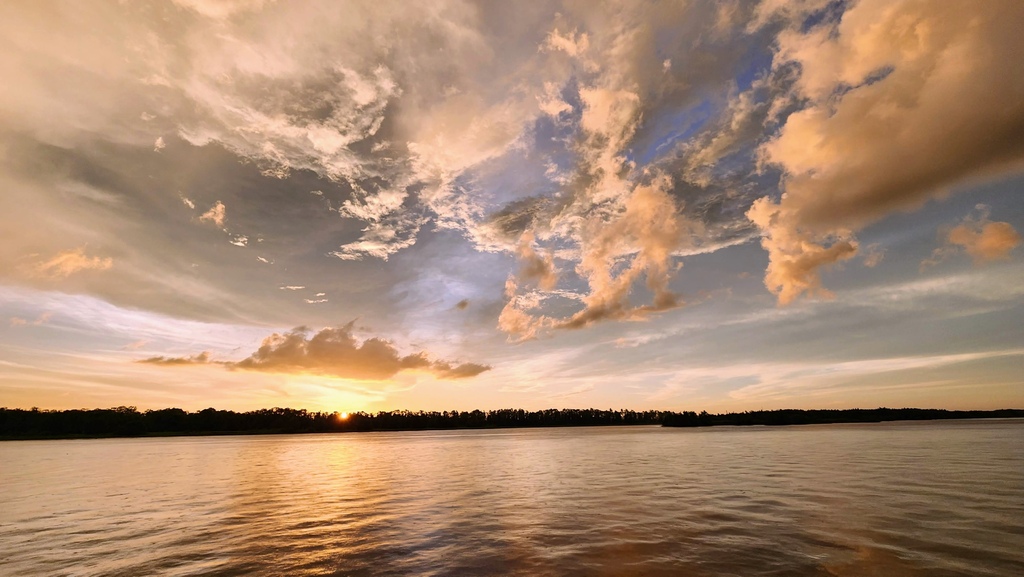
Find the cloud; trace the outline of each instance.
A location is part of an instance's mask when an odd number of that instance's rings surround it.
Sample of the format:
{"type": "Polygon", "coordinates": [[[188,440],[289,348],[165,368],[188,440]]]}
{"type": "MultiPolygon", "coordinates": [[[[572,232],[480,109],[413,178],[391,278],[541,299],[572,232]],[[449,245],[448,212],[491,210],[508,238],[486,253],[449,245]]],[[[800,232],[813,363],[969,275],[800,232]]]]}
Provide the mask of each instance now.
{"type": "Polygon", "coordinates": [[[217,20],[226,19],[240,13],[259,10],[270,0],[173,0],[174,3],[192,10],[203,16],[217,20]]]}
{"type": "Polygon", "coordinates": [[[553,256],[550,252],[543,256],[539,255],[534,248],[534,235],[532,231],[528,231],[522,235],[516,254],[520,262],[519,279],[534,281],[543,290],[552,290],[558,285],[558,274],[553,261],[553,256]]]}
{"type": "Polygon", "coordinates": [[[840,18],[811,27],[792,26],[780,32],[773,67],[797,63],[801,72],[791,95],[807,105],[787,118],[778,133],[758,149],[762,163],[782,170],[784,195],[776,201],[766,197],[754,203],[747,216],[761,230],[770,261],[764,282],[783,304],[803,294],[828,295],[821,285],[818,270],[853,257],[857,250],[854,232],[895,211],[913,210],[967,178],[985,176],[1020,167],[1024,157],[1024,101],[1019,97],[1024,70],[1005,66],[1024,50],[1024,38],[1014,25],[1024,17],[1024,5],[1013,0],[997,0],[987,3],[862,0],[845,11],[840,18]]]}
{"type": "Polygon", "coordinates": [[[877,242],[866,247],[865,248],[862,262],[865,267],[874,268],[883,261],[886,253],[886,249],[882,248],[877,242]]]}
{"type": "Polygon", "coordinates": [[[179,366],[190,365],[209,364],[215,362],[211,360],[210,353],[205,351],[196,355],[185,357],[172,357],[158,356],[136,361],[138,363],[166,366],[179,366]]]}
{"type": "Polygon", "coordinates": [[[510,275],[506,281],[504,295],[506,299],[506,303],[499,315],[497,323],[497,328],[507,334],[510,340],[519,342],[536,338],[544,331],[554,326],[555,320],[545,315],[532,312],[540,306],[540,300],[533,294],[518,294],[518,285],[514,276],[510,275]]]}
{"type": "Polygon", "coordinates": [[[558,28],[554,28],[548,35],[542,47],[551,50],[561,50],[573,57],[581,55],[586,51],[589,46],[589,41],[587,33],[580,33],[576,30],[563,34],[559,32],[558,28]]]}
{"type": "Polygon", "coordinates": [[[30,321],[26,319],[18,317],[12,317],[8,320],[11,327],[32,326],[39,326],[48,322],[52,316],[52,312],[44,312],[35,319],[30,321]]]}
{"type": "Polygon", "coordinates": [[[973,224],[961,224],[950,231],[947,239],[950,244],[960,246],[973,258],[976,263],[1007,259],[1011,250],[1019,245],[1021,237],[1008,222],[987,222],[978,227],[973,224]]]}
{"type": "MultiPolygon", "coordinates": [[[[236,310],[271,324],[282,320],[254,287],[259,278],[278,287],[281,268],[311,284],[334,267],[359,279],[331,301],[355,308],[387,296],[368,291],[413,274],[396,255],[408,250],[412,261],[454,237],[478,252],[502,254],[485,276],[491,282],[513,275],[497,325],[515,339],[610,321],[641,320],[681,305],[679,264],[690,255],[713,252],[760,234],[770,259],[765,281],[784,302],[809,294],[827,297],[819,272],[856,255],[858,230],[895,210],[910,210],[961,179],[1000,171],[1020,159],[1021,107],[1013,95],[1020,72],[998,64],[1014,61],[1021,41],[1011,25],[1020,10],[1014,2],[927,4],[919,2],[741,2],[537,4],[511,14],[494,4],[442,0],[413,7],[359,2],[340,12],[328,2],[299,7],[289,2],[184,1],[163,11],[12,6],[0,26],[10,45],[0,59],[15,89],[0,94],[0,109],[20,111],[2,127],[43,149],[16,167],[26,174],[59,151],[73,180],[103,180],[107,203],[122,202],[121,214],[82,199],[62,219],[85,226],[59,229],[82,237],[56,246],[119,246],[119,275],[201,286],[180,300],[202,300],[202,310],[223,310],[224,292],[250,295],[236,310]],[[227,203],[233,206],[228,242],[248,246],[243,230],[268,234],[262,257],[224,269],[221,249],[200,252],[201,237],[177,246],[155,246],[155,239],[179,237],[160,200],[180,197],[199,221],[225,228],[227,203]],[[139,228],[153,233],[147,246],[122,221],[127,207],[153,208],[139,228]],[[345,262],[315,265],[326,253],[345,262]],[[174,184],[149,192],[147,182],[174,184]]],[[[120,277],[87,289],[126,304],[171,309],[200,306],[144,296],[157,293],[120,277]]],[[[47,252],[45,241],[26,243],[20,253],[47,252]]],[[[40,214],[63,200],[55,193],[40,214]]]]}
{"type": "Polygon", "coordinates": [[[110,269],[113,265],[113,259],[109,257],[88,256],[85,252],[85,246],[60,252],[51,258],[35,266],[35,271],[41,276],[56,279],[65,278],[78,272],[94,270],[101,271],[110,269]]]}
{"type": "Polygon", "coordinates": [[[341,246],[338,251],[334,251],[329,254],[343,260],[361,260],[367,256],[385,261],[396,252],[414,245],[421,226],[426,223],[426,219],[412,214],[397,214],[388,216],[379,222],[372,222],[363,229],[363,234],[359,240],[341,246]]]}
{"type": "Polygon", "coordinates": [[[625,201],[621,215],[609,222],[593,222],[584,233],[583,255],[577,270],[587,279],[591,292],[583,298],[584,309],[556,326],[563,328],[580,328],[604,319],[641,318],[650,313],[662,311],[681,306],[683,302],[669,289],[669,282],[674,269],[672,256],[691,232],[690,225],[679,212],[675,200],[665,192],[671,182],[665,177],[660,177],[649,184],[636,187],[625,201]],[[632,306],[628,299],[633,284],[643,274],[647,287],[654,301],[649,305],[632,306]],[[625,269],[616,274],[615,271],[623,256],[627,256],[625,269]]]}
{"type": "Polygon", "coordinates": [[[456,303],[455,308],[459,310],[464,310],[469,307],[470,303],[469,299],[463,299],[456,303]]]}
{"type": "MultiPolygon", "coordinates": [[[[676,263],[666,261],[663,275],[644,253],[649,245],[634,239],[608,250],[593,229],[627,216],[634,191],[652,178],[645,165],[654,157],[675,152],[669,141],[685,131],[676,119],[709,95],[734,89],[732,73],[755,40],[741,32],[749,7],[687,4],[534,5],[513,15],[488,2],[468,7],[457,0],[408,7],[384,3],[355,4],[340,12],[327,2],[300,8],[291,3],[183,0],[163,11],[86,10],[69,5],[53,11],[19,6],[1,26],[13,47],[0,58],[19,89],[0,95],[3,109],[26,111],[16,128],[66,148],[71,143],[114,143],[146,152],[147,171],[160,181],[183,179],[192,200],[181,197],[186,206],[207,206],[196,218],[224,229],[228,198],[194,182],[225,183],[228,171],[198,181],[206,162],[179,164],[195,145],[210,159],[225,151],[267,176],[289,180],[252,191],[252,203],[233,205],[233,223],[270,215],[287,221],[298,212],[258,204],[271,201],[269,190],[303,179],[302,191],[320,191],[318,209],[334,212],[339,247],[329,254],[344,261],[385,260],[416,245],[423,230],[455,232],[478,250],[519,256],[522,289],[556,290],[558,282],[574,283],[573,266],[588,284],[605,274],[592,267],[610,267],[615,278],[626,261],[636,262],[620,282],[666,285],[676,263]],[[489,219],[528,196],[538,199],[533,217],[499,233],[489,219]],[[75,79],[77,98],[69,101],[59,79],[75,79]],[[714,21],[714,39],[707,40],[700,27],[714,21]],[[534,238],[528,252],[519,245],[525,232],[534,238]],[[606,255],[585,265],[580,260],[596,251],[606,255]],[[735,39],[737,48],[705,44],[735,39]],[[159,137],[167,147],[151,155],[159,137]],[[172,138],[194,146],[170,146],[172,138]],[[160,167],[175,174],[157,176],[160,167]]],[[[634,318],[666,307],[668,288],[658,288],[660,303],[641,303],[643,289],[595,297],[584,326],[603,319],[634,318]]],[[[665,190],[665,210],[704,210],[699,203],[684,202],[678,190],[665,190]]],[[[674,247],[675,257],[683,248],[720,246],[689,240],[674,247]]],[[[308,236],[293,241],[312,251],[317,242],[308,236]]],[[[127,162],[99,167],[121,175],[127,162]]],[[[241,235],[231,234],[228,242],[243,243],[241,235]]],[[[217,267],[188,272],[197,277],[217,267]]]]}
{"type": "Polygon", "coordinates": [[[474,363],[463,363],[455,365],[442,361],[436,361],[428,366],[429,369],[437,378],[453,380],[474,377],[485,372],[490,370],[491,366],[474,363]]]}
{"type": "Polygon", "coordinates": [[[223,228],[226,216],[226,207],[221,201],[217,201],[210,209],[199,217],[199,221],[205,221],[212,222],[218,227],[223,228]]]}
{"type": "MultiPolygon", "coordinates": [[[[506,285],[507,303],[499,317],[498,327],[517,340],[533,338],[546,328],[579,329],[604,320],[638,320],[655,313],[682,306],[683,302],[669,287],[671,276],[679,268],[673,264],[673,254],[682,247],[697,226],[680,214],[676,202],[666,191],[671,185],[671,179],[663,175],[616,198],[619,208],[610,215],[596,215],[582,222],[580,233],[580,260],[576,272],[588,282],[590,292],[581,298],[583,309],[566,318],[554,318],[529,312],[540,305],[540,299],[518,294],[520,280],[511,277],[506,285]],[[651,304],[633,305],[629,298],[635,282],[642,277],[646,279],[646,286],[652,297],[651,304]]],[[[550,258],[539,257],[532,245],[532,232],[528,231],[523,236],[518,252],[523,263],[519,277],[537,280],[542,290],[553,291],[557,279],[550,258]]]]}
{"type": "MultiPolygon", "coordinates": [[[[576,329],[609,320],[637,320],[684,304],[668,285],[680,264],[676,258],[683,250],[701,245],[697,239],[709,232],[702,221],[684,213],[687,204],[678,197],[679,180],[669,175],[676,170],[662,170],[656,162],[638,166],[640,151],[658,142],[658,121],[647,122],[645,114],[657,115],[692,98],[683,87],[687,81],[707,80],[720,71],[696,70],[684,64],[665,66],[656,37],[660,21],[680,21],[700,13],[667,6],[617,6],[617,12],[606,21],[587,20],[589,29],[564,34],[556,24],[542,48],[572,61],[574,75],[563,81],[561,94],[545,85],[541,102],[549,102],[558,94],[558,102],[546,112],[558,112],[557,122],[573,160],[565,170],[549,169],[544,175],[561,186],[559,196],[532,202],[502,217],[501,222],[522,227],[520,241],[512,246],[521,260],[521,273],[506,285],[507,302],[499,317],[498,326],[514,340],[536,337],[551,328],[576,329]],[[537,258],[545,250],[576,264],[575,273],[587,283],[588,291],[581,299],[582,309],[565,317],[538,312],[547,299],[520,294],[518,289],[529,286],[530,274],[550,280],[551,264],[537,258]],[[633,287],[643,278],[651,303],[634,302],[643,298],[633,287]],[[560,105],[561,101],[572,106],[571,112],[560,105]]],[[[664,152],[675,153],[674,146],[665,146],[664,152]]],[[[555,288],[550,281],[541,289],[555,288]]],[[[671,43],[680,38],[670,33],[671,43]]]]}
{"type": "Polygon", "coordinates": [[[994,222],[989,220],[990,207],[979,203],[976,208],[977,215],[968,215],[959,224],[952,228],[940,229],[940,238],[943,244],[934,250],[931,256],[920,264],[920,270],[933,266],[962,251],[971,256],[975,264],[981,264],[992,261],[1008,259],[1011,251],[1021,243],[1021,235],[1008,222],[994,222]]]}
{"type": "Polygon", "coordinates": [[[221,364],[232,369],[278,373],[309,374],[359,380],[387,380],[402,371],[413,370],[426,372],[437,378],[453,380],[472,377],[490,370],[490,366],[473,363],[455,363],[444,360],[432,360],[426,351],[403,356],[388,340],[372,338],[359,342],[353,334],[354,321],[340,327],[323,329],[313,334],[303,326],[283,334],[275,333],[264,339],[259,349],[243,360],[236,362],[214,362],[206,352],[190,357],[155,357],[138,361],[142,363],[161,365],[221,364]]]}
{"type": "Polygon", "coordinates": [[[779,305],[789,304],[803,294],[829,299],[833,294],[821,285],[820,269],[854,257],[857,251],[857,244],[849,231],[837,231],[829,237],[833,241],[826,246],[819,237],[800,229],[780,224],[782,210],[765,197],[754,202],[747,215],[750,220],[768,234],[761,238],[761,246],[769,253],[769,263],[764,280],[765,286],[778,297],[779,305]]]}

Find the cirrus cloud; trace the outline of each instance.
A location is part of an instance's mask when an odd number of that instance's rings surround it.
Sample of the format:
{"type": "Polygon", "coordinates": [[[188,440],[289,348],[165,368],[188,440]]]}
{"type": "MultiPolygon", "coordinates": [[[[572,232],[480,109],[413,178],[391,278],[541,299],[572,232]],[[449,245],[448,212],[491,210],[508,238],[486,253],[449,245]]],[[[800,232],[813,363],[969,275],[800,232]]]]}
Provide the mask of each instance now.
{"type": "Polygon", "coordinates": [[[102,271],[110,269],[113,265],[113,258],[86,255],[84,246],[61,252],[35,266],[35,271],[41,276],[53,279],[61,279],[83,271],[102,271]]]}

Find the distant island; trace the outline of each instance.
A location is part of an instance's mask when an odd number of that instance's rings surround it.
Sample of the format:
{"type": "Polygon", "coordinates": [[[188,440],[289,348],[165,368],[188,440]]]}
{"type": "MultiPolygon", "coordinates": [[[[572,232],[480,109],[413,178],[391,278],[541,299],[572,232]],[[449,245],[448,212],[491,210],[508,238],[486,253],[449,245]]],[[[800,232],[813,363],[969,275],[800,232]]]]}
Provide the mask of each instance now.
{"type": "Polygon", "coordinates": [[[892,421],[910,421],[997,418],[1024,418],[1024,410],[1014,409],[1007,409],[984,411],[957,411],[938,409],[899,408],[878,408],[874,409],[843,409],[809,410],[790,409],[753,411],[738,413],[710,414],[706,412],[667,412],[663,414],[662,425],[668,427],[747,426],[757,425],[772,426],[849,423],[868,423],[892,421]]]}
{"type": "Polygon", "coordinates": [[[938,409],[891,408],[829,410],[780,410],[717,414],[690,412],[581,409],[551,409],[536,411],[505,409],[489,411],[396,411],[340,413],[316,412],[285,408],[277,408],[240,412],[210,408],[192,412],[176,408],[140,411],[133,407],[117,407],[105,409],[49,410],[0,408],[0,440],[244,434],[285,434],[552,427],[657,425],[668,427],[749,426],[756,425],[771,426],[921,420],[996,418],[1024,418],[1024,410],[1010,409],[987,411],[954,411],[938,409]]]}

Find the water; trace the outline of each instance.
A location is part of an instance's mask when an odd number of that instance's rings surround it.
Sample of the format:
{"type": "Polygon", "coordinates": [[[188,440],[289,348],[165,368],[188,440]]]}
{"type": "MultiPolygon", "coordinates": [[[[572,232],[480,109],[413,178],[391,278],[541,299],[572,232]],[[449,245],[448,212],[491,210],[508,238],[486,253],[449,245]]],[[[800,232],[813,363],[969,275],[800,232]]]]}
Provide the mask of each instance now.
{"type": "Polygon", "coordinates": [[[0,442],[0,576],[105,575],[462,575],[1011,576],[1024,575],[1024,421],[1007,420],[760,428],[664,429],[653,427],[380,433],[326,435],[0,442]]]}

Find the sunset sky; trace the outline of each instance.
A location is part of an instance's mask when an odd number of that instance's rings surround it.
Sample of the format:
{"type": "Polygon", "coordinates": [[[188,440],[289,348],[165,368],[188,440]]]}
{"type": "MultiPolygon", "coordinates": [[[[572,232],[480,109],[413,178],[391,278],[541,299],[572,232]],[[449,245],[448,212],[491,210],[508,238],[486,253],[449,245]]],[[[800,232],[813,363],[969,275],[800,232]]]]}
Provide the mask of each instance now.
{"type": "Polygon", "coordinates": [[[209,0],[127,1],[3,2],[0,12],[0,406],[50,409],[116,406],[247,409],[278,406],[345,411],[580,407],[725,411],[855,407],[1024,408],[1024,1],[859,0],[470,2],[209,0]]]}

